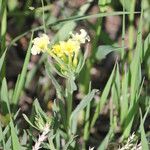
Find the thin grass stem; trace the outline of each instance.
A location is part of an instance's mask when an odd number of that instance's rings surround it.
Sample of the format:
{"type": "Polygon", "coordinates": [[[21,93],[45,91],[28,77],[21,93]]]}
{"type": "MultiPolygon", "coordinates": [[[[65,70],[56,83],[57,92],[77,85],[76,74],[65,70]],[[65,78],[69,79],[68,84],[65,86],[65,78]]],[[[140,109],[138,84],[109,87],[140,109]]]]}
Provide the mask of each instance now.
{"type": "MultiPolygon", "coordinates": [[[[0,56],[2,56],[2,55],[5,50],[6,46],[6,37],[7,23],[7,1],[6,0],[2,0],[1,9],[1,13],[0,11],[1,15],[1,45],[0,56]]],[[[3,66],[1,72],[1,78],[2,80],[4,76],[5,78],[5,62],[4,60],[3,66]]]]}
{"type": "Polygon", "coordinates": [[[41,0],[42,6],[42,11],[43,15],[42,13],[43,25],[44,31],[46,34],[46,29],[45,16],[44,8],[44,4],[43,0],[41,0]]]}

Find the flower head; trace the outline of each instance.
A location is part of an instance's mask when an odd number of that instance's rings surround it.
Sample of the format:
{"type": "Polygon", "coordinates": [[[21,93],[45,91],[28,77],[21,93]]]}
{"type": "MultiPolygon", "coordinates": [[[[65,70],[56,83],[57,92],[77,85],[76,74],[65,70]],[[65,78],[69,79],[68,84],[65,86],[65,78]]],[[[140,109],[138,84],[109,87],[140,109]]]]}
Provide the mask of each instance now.
{"type": "Polygon", "coordinates": [[[63,52],[68,56],[73,56],[74,53],[80,49],[80,45],[76,42],[70,39],[69,40],[65,42],[65,41],[60,42],[60,46],[63,52]]]}
{"type": "Polygon", "coordinates": [[[61,58],[65,55],[64,54],[60,45],[61,44],[54,44],[56,45],[52,46],[52,51],[51,49],[52,53],[53,53],[60,58],[61,58]]]}
{"type": "MultiPolygon", "coordinates": [[[[71,37],[67,40],[65,41],[61,41],[53,45],[52,44],[50,49],[48,46],[49,42],[49,37],[45,34],[44,34],[40,37],[35,38],[33,41],[33,46],[31,50],[31,53],[34,55],[38,54],[41,52],[47,52],[47,54],[51,56],[56,62],[57,69],[63,74],[67,75],[67,72],[72,72],[72,70],[75,74],[77,70],[79,70],[78,64],[82,66],[79,62],[80,58],[81,58],[79,54],[81,48],[81,44],[83,44],[87,41],[90,41],[90,38],[87,33],[83,28],[82,30],[81,28],[80,33],[74,33],[76,34],[70,33],[71,37]]],[[[80,63],[82,62],[81,60],[80,63]]]]}
{"type": "Polygon", "coordinates": [[[88,43],[90,40],[90,38],[87,33],[84,29],[81,29],[80,32],[80,34],[78,33],[75,34],[71,33],[70,34],[72,38],[72,40],[79,42],[80,44],[84,44],[87,39],[88,43]]]}
{"type": "Polygon", "coordinates": [[[40,54],[40,52],[46,52],[48,49],[48,44],[50,43],[49,38],[46,34],[42,34],[41,36],[34,39],[33,39],[32,43],[33,41],[33,47],[31,49],[31,53],[34,55],[40,54]]]}

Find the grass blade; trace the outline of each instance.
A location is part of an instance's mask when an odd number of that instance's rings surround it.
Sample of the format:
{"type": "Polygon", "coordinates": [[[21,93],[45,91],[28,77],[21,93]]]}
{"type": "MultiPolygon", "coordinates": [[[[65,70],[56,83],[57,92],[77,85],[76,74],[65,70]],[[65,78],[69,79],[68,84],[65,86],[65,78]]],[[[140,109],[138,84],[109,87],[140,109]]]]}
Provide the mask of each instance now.
{"type": "MultiPolygon", "coordinates": [[[[140,109],[140,127],[141,137],[142,149],[145,150],[149,150],[148,142],[146,138],[146,135],[144,129],[144,122],[142,118],[142,113],[140,109]]],[[[149,110],[149,109],[148,108],[148,110],[149,110]]]]}
{"type": "Polygon", "coordinates": [[[79,104],[72,113],[70,119],[71,120],[73,120],[74,117],[78,115],[78,113],[82,110],[90,103],[93,98],[94,98],[95,94],[98,90],[94,89],[89,93],[87,93],[89,94],[82,99],[84,100],[81,100],[81,102],[79,104]]]}
{"type": "Polygon", "coordinates": [[[127,115],[128,107],[128,98],[129,100],[128,86],[129,74],[127,72],[126,70],[122,79],[122,88],[121,86],[122,92],[121,90],[122,96],[120,100],[120,119],[122,125],[123,123],[124,122],[127,115]]]}
{"type": "Polygon", "coordinates": [[[125,138],[129,136],[131,129],[135,114],[135,109],[137,112],[138,108],[138,100],[137,93],[140,91],[138,91],[140,88],[141,79],[141,75],[139,74],[141,74],[140,69],[141,71],[140,57],[142,53],[141,54],[142,50],[142,13],[141,15],[140,22],[138,30],[137,42],[136,49],[134,53],[134,57],[131,63],[130,68],[131,84],[130,82],[131,86],[131,89],[130,94],[131,92],[130,101],[129,112],[127,116],[127,118],[125,122],[125,127],[124,127],[125,129],[123,134],[123,138],[125,138]]]}
{"type": "Polygon", "coordinates": [[[0,73],[1,71],[5,57],[6,53],[6,51],[5,51],[0,58],[0,73]]]}
{"type": "Polygon", "coordinates": [[[17,135],[16,130],[14,126],[13,122],[11,119],[10,126],[11,130],[12,144],[12,150],[21,150],[21,146],[19,142],[18,136],[17,135]]]}
{"type": "Polygon", "coordinates": [[[0,143],[2,140],[3,148],[5,150],[6,150],[6,146],[4,138],[4,134],[3,134],[1,122],[0,123],[0,143]]]}
{"type": "Polygon", "coordinates": [[[100,145],[97,150],[106,150],[107,147],[111,137],[113,136],[113,131],[110,127],[110,129],[108,133],[105,138],[100,145]]]}
{"type": "Polygon", "coordinates": [[[114,66],[113,70],[105,87],[103,91],[100,99],[96,107],[96,111],[95,111],[91,124],[91,129],[93,127],[99,115],[99,114],[103,107],[106,101],[111,88],[111,86],[113,82],[115,71],[116,66],[114,66]]]}
{"type": "Polygon", "coordinates": [[[19,100],[20,95],[23,89],[25,83],[26,73],[27,75],[27,70],[30,58],[31,53],[30,53],[32,42],[33,36],[33,32],[31,37],[29,46],[27,52],[24,63],[22,71],[18,82],[16,88],[15,86],[15,91],[13,95],[13,104],[17,105],[17,104],[19,100]]]}
{"type": "Polygon", "coordinates": [[[2,108],[5,112],[5,115],[7,113],[11,114],[9,102],[8,95],[7,83],[5,77],[2,82],[1,93],[1,100],[3,103],[2,104],[2,108]]]}

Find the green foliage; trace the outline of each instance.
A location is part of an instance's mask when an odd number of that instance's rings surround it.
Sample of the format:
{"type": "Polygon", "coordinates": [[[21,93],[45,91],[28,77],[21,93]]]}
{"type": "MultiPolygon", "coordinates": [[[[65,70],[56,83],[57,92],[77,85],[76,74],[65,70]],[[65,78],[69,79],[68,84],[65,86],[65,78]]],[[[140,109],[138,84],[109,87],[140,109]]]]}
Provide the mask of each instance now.
{"type": "Polygon", "coordinates": [[[109,78],[109,80],[108,80],[104,89],[97,105],[96,104],[96,108],[91,124],[91,129],[93,127],[95,123],[98,118],[99,114],[102,110],[103,107],[107,100],[107,98],[109,94],[111,87],[112,84],[114,79],[115,67],[114,68],[109,78]]]}
{"type": "Polygon", "coordinates": [[[111,45],[102,45],[98,47],[96,54],[96,59],[100,61],[101,60],[105,58],[107,54],[108,54],[115,51],[120,51],[121,48],[122,50],[122,48],[110,46],[111,45]]]}
{"type": "MultiPolygon", "coordinates": [[[[117,11],[117,7],[113,6],[113,0],[99,0],[95,5],[95,1],[89,0],[78,9],[65,8],[70,4],[65,1],[58,2],[59,4],[60,14],[55,16],[51,10],[56,5],[45,0],[41,0],[34,2],[32,0],[24,2],[16,0],[11,0],[8,2],[4,0],[0,0],[0,17],[1,21],[0,26],[0,47],[1,45],[0,54],[0,149],[9,150],[23,150],[32,149],[38,145],[38,149],[40,148],[54,150],[67,150],[80,149],[84,150],[89,149],[89,145],[94,143],[94,147],[99,150],[106,150],[113,141],[118,145],[117,141],[123,142],[131,137],[134,137],[131,142],[134,148],[139,144],[144,150],[149,150],[149,136],[145,127],[147,119],[150,114],[150,98],[149,94],[150,66],[150,39],[148,14],[150,3],[146,0],[141,2],[141,15],[138,23],[137,38],[135,41],[134,32],[136,28],[133,23],[137,21],[135,15],[140,13],[135,11],[136,5],[136,0],[122,0],[117,5],[122,7],[123,11],[117,11]],[[56,56],[50,58],[46,53],[41,56],[32,69],[28,69],[30,65],[30,57],[33,62],[35,60],[31,56],[31,50],[33,38],[33,33],[43,31],[51,35],[49,47],[50,49],[55,42],[63,41],[69,37],[69,33],[81,27],[82,25],[91,35],[91,54],[89,54],[89,48],[82,46],[83,51],[80,51],[78,61],[76,68],[71,67],[56,56]],[[26,35],[26,38],[31,37],[29,43],[23,65],[21,73],[17,76],[17,80],[14,86],[10,88],[8,78],[6,73],[7,69],[7,60],[6,55],[12,47],[17,45],[19,40],[26,35]],[[116,63],[111,65],[113,68],[110,74],[102,90],[100,90],[100,95],[96,94],[99,90],[92,89],[95,85],[91,84],[95,78],[91,77],[90,73],[95,66],[100,64],[102,60],[109,61],[107,55],[113,52],[117,57],[116,63]],[[118,41],[110,39],[108,33],[104,33],[102,29],[107,28],[104,24],[106,20],[101,18],[119,15],[122,20],[122,33],[118,33],[118,37],[122,37],[121,42],[121,46],[116,45],[118,41]],[[37,82],[32,86],[37,93],[30,93],[32,97],[37,97],[30,106],[31,110],[23,113],[18,109],[21,100],[21,96],[25,96],[26,91],[30,86],[33,80],[37,82]],[[105,136],[99,139],[99,119],[104,112],[109,116],[108,123],[109,128],[105,136]],[[17,32],[23,32],[14,37],[9,33],[10,23],[11,19],[15,20],[17,32]],[[98,6],[99,12],[90,15],[89,11],[94,5],[98,6]],[[52,93],[52,105],[50,110],[46,110],[49,103],[49,97],[52,93]],[[34,21],[36,27],[30,25],[30,19],[34,21]],[[126,35],[127,34],[129,42],[127,46],[125,41],[126,35]],[[96,25],[92,23],[91,19],[97,19],[96,25]],[[10,42],[6,40],[8,35],[12,38],[10,42]],[[42,85],[40,81],[46,78],[47,80],[42,85]],[[113,8],[114,12],[108,12],[109,8],[113,8]],[[125,21],[128,14],[129,23],[125,21]],[[96,145],[94,139],[95,134],[96,135],[96,145]],[[136,136],[131,136],[134,131],[136,136]],[[26,28],[26,22],[28,22],[28,27],[26,28]],[[140,143],[136,143],[137,139],[140,143]],[[65,72],[62,71],[64,68],[65,72]]],[[[97,69],[102,74],[101,70],[97,69]]]]}
{"type": "Polygon", "coordinates": [[[11,133],[12,145],[12,150],[21,149],[21,145],[20,145],[18,136],[17,135],[16,130],[14,126],[12,119],[10,122],[11,133]]]}
{"type": "Polygon", "coordinates": [[[17,81],[17,84],[16,84],[13,96],[12,100],[13,98],[13,104],[16,105],[18,103],[20,95],[22,91],[24,84],[27,71],[28,64],[29,64],[30,57],[31,51],[30,53],[31,48],[31,44],[33,36],[33,32],[31,38],[29,45],[29,48],[28,48],[26,56],[23,67],[21,74],[20,73],[19,77],[17,81]]]}
{"type": "Polygon", "coordinates": [[[88,93],[88,95],[84,98],[83,99],[80,103],[72,113],[70,118],[72,119],[70,120],[74,120],[75,117],[76,119],[76,117],[80,111],[84,109],[90,102],[93,98],[97,90],[92,90],[92,91],[88,93]]]}
{"type": "Polygon", "coordinates": [[[144,121],[146,120],[144,120],[145,119],[147,114],[149,110],[150,107],[149,107],[144,117],[145,117],[144,119],[143,119],[142,118],[142,114],[140,109],[140,121],[141,119],[140,123],[140,127],[141,137],[142,149],[147,150],[149,149],[149,146],[146,136],[144,129],[144,121]]]}
{"type": "Polygon", "coordinates": [[[5,58],[6,52],[6,50],[1,57],[0,60],[0,72],[5,58]]]}

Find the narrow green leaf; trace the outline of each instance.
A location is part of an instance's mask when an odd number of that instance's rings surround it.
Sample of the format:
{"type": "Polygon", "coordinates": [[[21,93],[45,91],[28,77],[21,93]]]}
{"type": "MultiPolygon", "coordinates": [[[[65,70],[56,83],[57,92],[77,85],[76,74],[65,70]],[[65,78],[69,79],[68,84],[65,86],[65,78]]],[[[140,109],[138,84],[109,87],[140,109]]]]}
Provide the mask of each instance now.
{"type": "Polygon", "coordinates": [[[26,145],[28,140],[28,135],[26,131],[24,129],[23,131],[23,135],[21,139],[21,143],[20,141],[21,145],[26,145]]]}
{"type": "Polygon", "coordinates": [[[105,103],[110,90],[113,80],[115,71],[115,66],[114,68],[107,83],[102,93],[102,95],[100,99],[99,103],[98,107],[99,105],[99,111],[101,111],[104,105],[104,103],[105,103]]]}
{"type": "Polygon", "coordinates": [[[143,60],[149,57],[150,55],[150,32],[144,41],[143,48],[143,50],[142,53],[143,51],[142,58],[141,57],[142,61],[143,63],[143,60]]]}
{"type": "Polygon", "coordinates": [[[145,150],[149,150],[148,142],[146,138],[146,135],[144,129],[144,123],[142,117],[142,113],[140,109],[140,127],[141,137],[142,149],[145,150]]]}
{"type": "Polygon", "coordinates": [[[56,148],[55,149],[55,145],[53,141],[53,140],[55,136],[56,135],[52,136],[51,135],[48,137],[49,145],[48,143],[48,148],[51,150],[55,150],[56,148]]]}
{"type": "Polygon", "coordinates": [[[3,133],[2,128],[1,121],[0,123],[0,143],[2,141],[3,146],[4,150],[6,150],[6,146],[4,138],[5,137],[3,133]]]}
{"type": "Polygon", "coordinates": [[[19,142],[18,136],[17,135],[16,130],[14,126],[12,119],[10,123],[11,132],[12,146],[12,150],[21,150],[21,146],[19,142]]]}
{"type": "Polygon", "coordinates": [[[83,98],[84,99],[80,101],[82,102],[80,102],[72,113],[70,118],[72,118],[70,120],[74,118],[74,117],[78,115],[78,113],[82,110],[90,103],[93,98],[94,98],[95,94],[98,90],[94,89],[89,93],[88,94],[88,95],[83,98]]]}
{"type": "Polygon", "coordinates": [[[89,137],[90,131],[89,129],[90,125],[90,112],[91,104],[89,103],[86,108],[85,113],[85,121],[84,132],[84,136],[83,137],[85,141],[87,141],[89,137]]]}
{"type": "MultiPolygon", "coordinates": [[[[84,133],[83,138],[85,142],[85,145],[89,137],[90,132],[89,127],[90,129],[90,115],[91,103],[90,103],[86,106],[85,111],[85,117],[84,122],[85,120],[84,129],[84,133]]],[[[91,83],[90,81],[89,88],[89,93],[91,90],[91,83]]]]}
{"type": "MultiPolygon", "coordinates": [[[[123,60],[125,53],[125,48],[124,50],[125,42],[125,25],[126,27],[125,20],[125,14],[123,14],[122,23],[122,44],[121,57],[123,60]]],[[[123,6],[123,12],[125,12],[125,9],[124,5],[123,6]]],[[[123,1],[123,3],[124,4],[124,0],[123,1]]]]}
{"type": "Polygon", "coordinates": [[[112,131],[111,127],[108,133],[100,145],[97,150],[106,150],[110,140],[112,138],[113,134],[113,129],[112,131]]]}
{"type": "MultiPolygon", "coordinates": [[[[9,124],[4,128],[3,133],[4,138],[5,136],[9,131],[10,127],[10,121],[9,124]]],[[[18,115],[18,114],[20,110],[18,110],[13,117],[14,121],[18,115]]]]}
{"type": "Polygon", "coordinates": [[[6,53],[6,51],[4,51],[4,52],[0,58],[0,73],[1,71],[5,57],[6,53]]]}
{"type": "Polygon", "coordinates": [[[142,14],[141,13],[140,23],[138,28],[137,43],[135,51],[133,60],[132,60],[130,68],[131,76],[131,103],[133,102],[135,98],[135,94],[137,91],[138,85],[139,87],[139,82],[137,81],[139,81],[138,77],[140,76],[138,76],[140,64],[140,54],[143,54],[141,53],[142,51],[142,22],[143,22],[142,18],[142,14]]]}
{"type": "Polygon", "coordinates": [[[114,80],[113,81],[114,77],[114,76],[116,65],[115,65],[111,74],[108,81],[107,82],[107,83],[103,91],[100,99],[97,105],[96,104],[96,108],[91,124],[91,129],[93,127],[99,115],[99,114],[101,111],[106,101],[111,88],[111,86],[114,80]]]}
{"type": "Polygon", "coordinates": [[[2,82],[1,93],[1,101],[5,102],[4,103],[4,105],[2,105],[2,109],[5,109],[6,112],[4,113],[8,113],[11,114],[10,109],[9,101],[8,96],[8,91],[6,79],[4,78],[2,82]],[[8,107],[5,107],[6,106],[8,107]]]}
{"type": "Polygon", "coordinates": [[[55,137],[56,141],[56,149],[60,150],[58,149],[60,149],[60,140],[61,142],[60,137],[60,131],[58,129],[56,133],[56,139],[55,137]]]}
{"type": "Polygon", "coordinates": [[[38,99],[35,99],[34,103],[33,103],[36,113],[36,114],[40,114],[46,121],[50,121],[52,119],[47,116],[47,115],[42,109],[38,101],[38,99]]]}
{"type": "Polygon", "coordinates": [[[31,52],[30,52],[32,44],[33,34],[32,32],[32,34],[29,45],[25,59],[23,67],[19,80],[17,84],[17,90],[16,88],[13,96],[13,103],[16,105],[18,103],[20,95],[23,89],[25,82],[27,71],[28,66],[30,58],[31,52]]]}
{"type": "Polygon", "coordinates": [[[103,45],[99,46],[96,52],[96,58],[97,60],[101,60],[105,58],[106,56],[107,55],[111,52],[115,51],[119,51],[123,48],[119,47],[116,47],[108,45],[103,45]]]}
{"type": "Polygon", "coordinates": [[[12,146],[11,137],[11,135],[6,142],[6,150],[10,150],[11,149],[12,150],[12,146]]]}
{"type": "Polygon", "coordinates": [[[120,99],[120,119],[122,125],[123,123],[124,122],[127,115],[128,109],[128,105],[129,101],[128,103],[129,98],[128,87],[129,74],[125,71],[124,76],[122,78],[122,87],[121,88],[122,92],[121,90],[122,96],[120,99]]]}
{"type": "Polygon", "coordinates": [[[63,148],[63,150],[68,150],[70,145],[73,143],[76,137],[77,136],[74,137],[73,135],[72,138],[71,136],[69,140],[63,148]]]}
{"type": "Polygon", "coordinates": [[[20,78],[20,74],[18,74],[17,79],[15,86],[15,88],[12,95],[12,100],[13,102],[13,97],[15,93],[17,93],[18,86],[20,78]]]}
{"type": "Polygon", "coordinates": [[[140,73],[141,67],[141,63],[140,65],[141,60],[140,60],[142,53],[142,22],[143,22],[142,18],[143,14],[141,14],[140,23],[138,28],[137,43],[136,48],[134,54],[134,58],[132,60],[130,67],[130,74],[131,78],[130,82],[131,80],[130,86],[131,84],[131,89],[130,93],[131,93],[130,99],[130,103],[129,110],[127,115],[127,119],[125,121],[125,125],[123,135],[124,138],[128,137],[130,133],[131,129],[135,114],[137,114],[134,112],[138,110],[138,98],[137,93],[139,92],[138,90],[140,89],[141,79],[141,71],[140,73]]]}
{"type": "Polygon", "coordinates": [[[38,130],[38,128],[32,124],[28,117],[24,114],[23,115],[24,119],[29,123],[29,125],[38,130]]]}
{"type": "Polygon", "coordinates": [[[119,67],[117,63],[116,73],[115,74],[115,79],[112,85],[112,99],[115,106],[118,111],[119,109],[120,99],[121,95],[120,97],[120,91],[121,87],[120,84],[120,80],[119,67]]]}
{"type": "Polygon", "coordinates": [[[42,6],[42,13],[43,25],[44,32],[46,33],[46,29],[45,16],[44,8],[44,4],[43,0],[41,0],[42,6]]]}
{"type": "Polygon", "coordinates": [[[1,33],[0,31],[1,39],[1,43],[0,56],[1,56],[4,51],[6,47],[6,37],[7,23],[7,2],[4,0],[2,0],[2,3],[0,7],[1,7],[1,12],[0,13],[1,17],[0,15],[1,19],[1,23],[0,21],[1,25],[1,33]]]}

